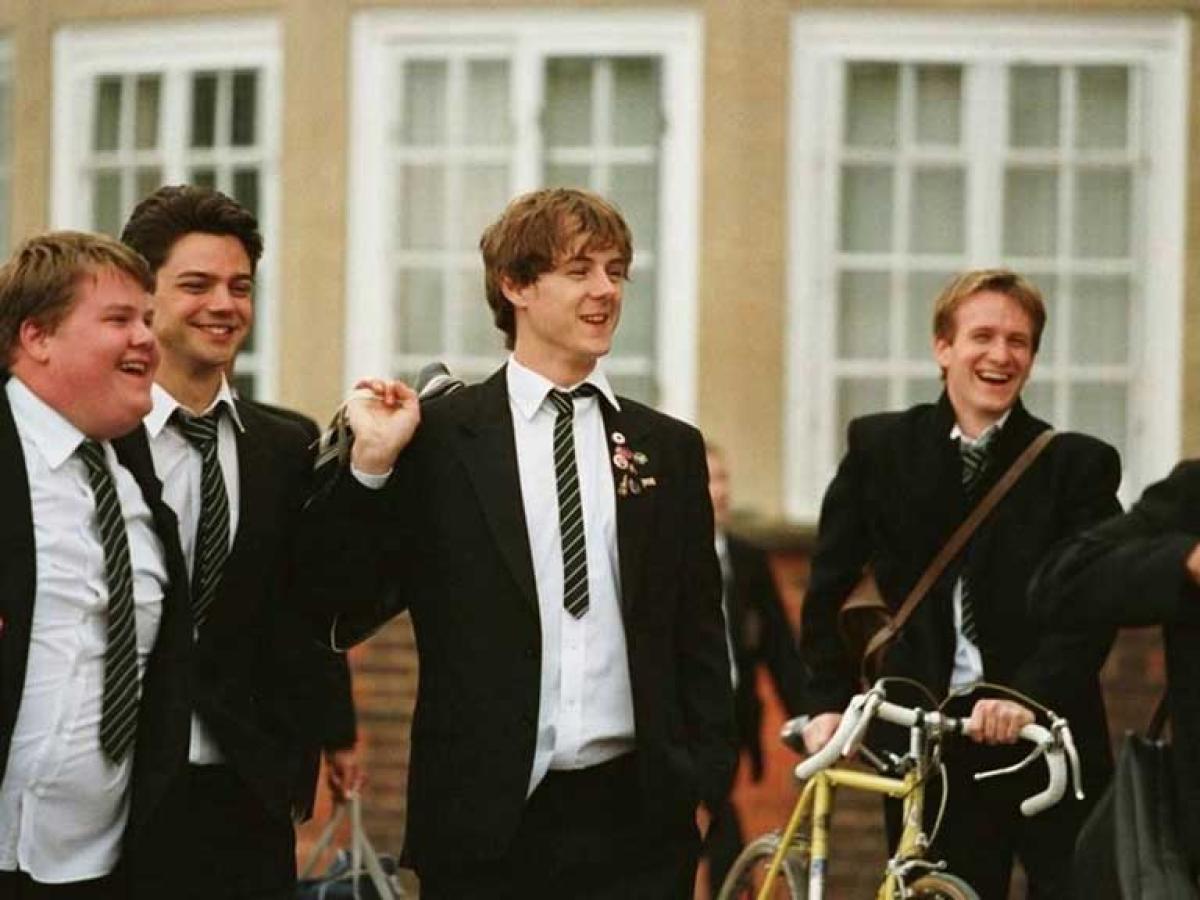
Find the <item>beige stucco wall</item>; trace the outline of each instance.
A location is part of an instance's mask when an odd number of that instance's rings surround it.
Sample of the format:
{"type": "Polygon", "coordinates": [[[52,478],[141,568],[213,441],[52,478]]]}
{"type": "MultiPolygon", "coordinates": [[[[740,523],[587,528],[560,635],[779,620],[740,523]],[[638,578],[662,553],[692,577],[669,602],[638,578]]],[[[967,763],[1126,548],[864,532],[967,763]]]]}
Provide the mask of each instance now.
{"type": "MultiPolygon", "coordinates": [[[[697,412],[700,425],[727,448],[736,465],[739,501],[772,515],[781,510],[786,319],[787,149],[790,13],[805,7],[931,8],[951,11],[1000,9],[1115,12],[1178,11],[1200,18],[1200,1],[1150,2],[1011,0],[1007,2],[875,0],[854,4],[792,0],[687,0],[661,5],[702,10],[705,39],[700,223],[697,412]]],[[[645,0],[561,3],[544,0],[507,0],[374,3],[337,0],[0,0],[0,26],[11,36],[14,52],[13,234],[19,237],[45,227],[49,218],[52,34],[63,23],[240,12],[276,14],[283,27],[283,83],[282,198],[279,233],[266,239],[280,242],[280,400],[323,419],[337,399],[342,381],[345,286],[349,22],[355,9],[380,6],[525,8],[646,7],[645,0]]],[[[1192,153],[1187,188],[1189,221],[1186,288],[1184,452],[1200,453],[1200,305],[1191,300],[1200,281],[1200,203],[1199,154],[1192,153]]],[[[1200,146],[1200,104],[1192,96],[1191,146],[1200,146]]],[[[1200,76],[1200,53],[1193,49],[1192,68],[1200,76]]]]}

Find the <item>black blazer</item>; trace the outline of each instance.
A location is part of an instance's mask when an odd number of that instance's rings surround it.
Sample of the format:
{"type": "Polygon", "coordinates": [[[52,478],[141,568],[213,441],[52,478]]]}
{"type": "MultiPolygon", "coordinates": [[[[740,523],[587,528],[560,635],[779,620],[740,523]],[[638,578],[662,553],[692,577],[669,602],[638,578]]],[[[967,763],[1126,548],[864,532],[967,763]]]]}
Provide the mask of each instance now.
{"type": "MultiPolygon", "coordinates": [[[[133,474],[152,513],[156,532],[164,549],[169,580],[164,596],[158,634],[144,673],[134,754],[131,808],[125,834],[127,848],[145,834],[167,790],[174,759],[181,748],[185,754],[188,740],[186,682],[191,626],[185,563],[179,545],[176,518],[161,498],[161,491],[148,457],[124,453],[117,447],[120,462],[133,474]]],[[[4,515],[0,517],[0,781],[3,777],[24,685],[37,578],[31,503],[24,458],[4,386],[9,375],[0,370],[0,497],[4,497],[4,515]]]]}
{"type": "Polygon", "coordinates": [[[793,630],[785,614],[765,553],[756,546],[732,535],[726,535],[732,579],[729,603],[729,625],[735,662],[739,677],[735,692],[735,706],[739,746],[747,752],[753,780],[760,781],[763,770],[761,726],[763,707],[757,684],[757,666],[765,666],[771,677],[776,691],[789,715],[798,715],[802,707],[801,687],[802,673],[793,630]]]}
{"type": "MultiPolygon", "coordinates": [[[[354,744],[355,724],[345,660],[314,642],[298,609],[289,571],[299,513],[310,488],[316,426],[304,418],[236,400],[244,431],[235,428],[239,473],[239,517],[237,530],[213,606],[191,652],[189,713],[194,710],[205,721],[227,761],[281,822],[311,810],[321,746],[337,748],[354,744]]],[[[123,451],[151,457],[146,434],[141,430],[118,442],[123,451]]],[[[187,770],[187,744],[174,760],[177,776],[187,770]]]]}
{"type": "Polygon", "coordinates": [[[1185,561],[1200,539],[1200,461],[1192,460],[1179,464],[1167,479],[1149,487],[1127,514],[1109,520],[1075,537],[1052,553],[1036,577],[1030,594],[1034,612],[1050,627],[1089,628],[1099,626],[1162,626],[1176,767],[1181,798],[1179,806],[1192,864],[1200,864],[1200,695],[1195,688],[1200,682],[1200,591],[1186,574],[1185,561]]]}
{"type": "MultiPolygon", "coordinates": [[[[807,671],[806,704],[811,713],[840,710],[851,694],[859,661],[848,658],[837,635],[836,613],[868,562],[873,566],[885,600],[895,609],[970,509],[961,484],[961,463],[957,446],[949,437],[956,418],[945,394],[938,403],[854,420],[848,430],[848,450],[825,495],[802,621],[801,655],[807,671]]],[[[1082,756],[1087,784],[1102,784],[1111,767],[1098,674],[1114,638],[1109,627],[1073,632],[1049,632],[1030,615],[1025,596],[1032,575],[1051,545],[1118,512],[1119,459],[1112,447],[1085,435],[1062,432],[1054,440],[980,526],[964,553],[971,555],[972,587],[985,679],[1015,688],[1070,719],[1082,756]]],[[[953,667],[954,643],[952,596],[962,559],[951,565],[922,602],[886,655],[885,674],[904,675],[922,682],[939,699],[946,695],[953,667]]],[[[1030,415],[1018,401],[995,443],[980,495],[999,478],[1034,437],[1049,426],[1030,415]]]]}
{"type": "MultiPolygon", "coordinates": [[[[426,406],[417,436],[401,455],[385,491],[369,491],[343,470],[308,509],[313,528],[303,553],[314,569],[304,581],[312,593],[317,629],[328,636],[331,612],[349,610],[337,633],[359,639],[405,608],[411,613],[420,663],[420,685],[413,722],[408,799],[407,853],[416,865],[501,856],[514,834],[525,800],[534,753],[540,688],[541,630],[504,369],[485,381],[426,406]],[[332,559],[351,563],[348,571],[329,565],[332,559]]],[[[703,443],[698,431],[624,397],[618,413],[601,400],[608,437],[620,432],[629,448],[647,456],[637,476],[655,479],[639,493],[615,497],[622,606],[632,685],[638,763],[646,814],[676,824],[690,821],[699,800],[722,797],[733,765],[731,695],[703,443]]]]}

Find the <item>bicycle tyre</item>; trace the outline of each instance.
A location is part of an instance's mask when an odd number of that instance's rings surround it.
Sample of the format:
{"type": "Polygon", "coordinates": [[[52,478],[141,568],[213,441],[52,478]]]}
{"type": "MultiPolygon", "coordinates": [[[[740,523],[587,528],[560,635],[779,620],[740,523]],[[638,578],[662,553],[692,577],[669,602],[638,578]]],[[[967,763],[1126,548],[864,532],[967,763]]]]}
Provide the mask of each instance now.
{"type": "MultiPolygon", "coordinates": [[[[717,895],[717,900],[752,900],[757,897],[760,884],[779,845],[779,834],[768,834],[759,837],[744,847],[728,873],[717,895]]],[[[793,847],[784,859],[772,896],[785,900],[807,900],[808,864],[808,846],[806,838],[798,838],[793,842],[793,847]]]]}
{"type": "Polygon", "coordinates": [[[932,873],[921,877],[909,885],[909,896],[923,900],[980,900],[979,894],[966,882],[957,876],[947,873],[932,873]]]}

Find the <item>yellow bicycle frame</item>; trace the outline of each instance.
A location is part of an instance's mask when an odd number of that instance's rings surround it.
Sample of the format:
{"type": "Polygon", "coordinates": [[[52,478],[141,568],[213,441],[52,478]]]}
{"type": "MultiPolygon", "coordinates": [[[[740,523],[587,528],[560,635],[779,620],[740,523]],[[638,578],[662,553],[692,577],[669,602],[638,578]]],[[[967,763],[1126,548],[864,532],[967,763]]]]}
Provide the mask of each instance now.
{"type": "MultiPolygon", "coordinates": [[[[831,768],[817,773],[807,781],[795,805],[756,900],[769,900],[771,889],[798,830],[806,819],[811,819],[808,900],[822,900],[829,848],[830,824],[835,788],[841,787],[903,799],[903,828],[894,859],[899,860],[923,856],[924,847],[919,846],[924,812],[924,777],[915,770],[907,772],[902,779],[890,778],[853,769],[831,768]]],[[[877,893],[877,900],[894,900],[902,895],[902,886],[897,872],[887,871],[877,893]]]]}

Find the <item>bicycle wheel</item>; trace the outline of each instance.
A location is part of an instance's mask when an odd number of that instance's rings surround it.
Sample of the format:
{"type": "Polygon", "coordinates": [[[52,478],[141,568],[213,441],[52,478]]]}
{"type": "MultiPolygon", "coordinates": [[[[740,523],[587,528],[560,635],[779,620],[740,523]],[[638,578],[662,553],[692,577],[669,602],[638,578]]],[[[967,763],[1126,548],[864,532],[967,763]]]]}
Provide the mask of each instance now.
{"type": "Polygon", "coordinates": [[[916,880],[909,887],[910,897],[925,900],[980,900],[978,893],[968,884],[960,878],[948,873],[931,873],[916,880]]]}
{"type": "MultiPolygon", "coordinates": [[[[730,870],[717,896],[717,900],[753,900],[757,898],[770,864],[779,845],[779,834],[768,834],[757,838],[745,847],[730,870]]],[[[774,883],[770,896],[779,900],[803,900],[807,897],[808,851],[807,839],[796,838],[774,883]]]]}

